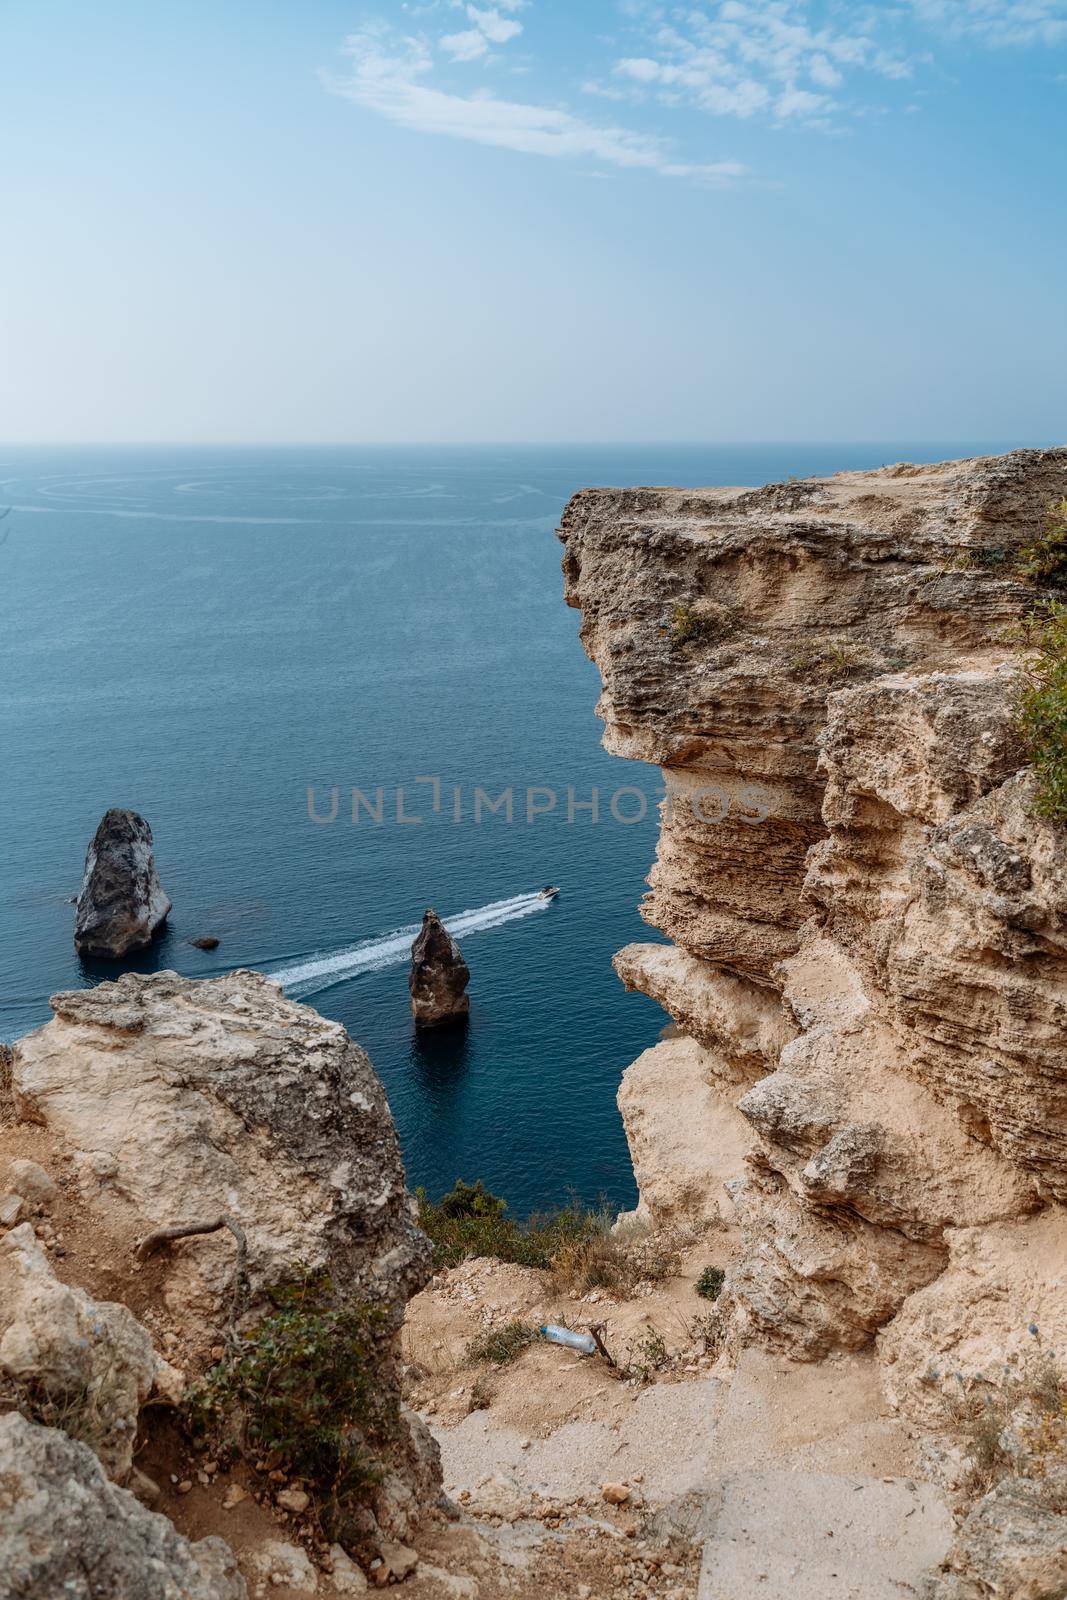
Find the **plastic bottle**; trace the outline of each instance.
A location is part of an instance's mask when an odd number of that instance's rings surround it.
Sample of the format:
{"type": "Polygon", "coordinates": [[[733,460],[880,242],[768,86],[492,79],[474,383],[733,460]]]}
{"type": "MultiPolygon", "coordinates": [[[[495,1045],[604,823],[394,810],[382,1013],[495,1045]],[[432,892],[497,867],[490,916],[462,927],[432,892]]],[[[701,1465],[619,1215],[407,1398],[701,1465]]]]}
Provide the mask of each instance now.
{"type": "Polygon", "coordinates": [[[576,1350],[587,1355],[594,1354],[597,1348],[596,1342],[591,1335],[581,1333],[555,1325],[545,1325],[540,1328],[540,1334],[547,1340],[576,1350]]]}

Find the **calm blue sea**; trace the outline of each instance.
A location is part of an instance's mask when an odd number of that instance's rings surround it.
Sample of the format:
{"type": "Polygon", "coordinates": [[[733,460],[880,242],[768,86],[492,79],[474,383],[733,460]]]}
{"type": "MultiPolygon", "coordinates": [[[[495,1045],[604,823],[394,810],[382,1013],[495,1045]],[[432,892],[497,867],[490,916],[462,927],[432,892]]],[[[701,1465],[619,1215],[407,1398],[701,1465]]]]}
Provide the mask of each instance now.
{"type": "MultiPolygon", "coordinates": [[[[556,524],[570,492],[586,484],[732,484],[1000,448],[890,444],[876,446],[413,448],[0,448],[0,573],[0,742],[5,780],[0,863],[0,1037],[11,1039],[47,1019],[47,994],[114,975],[74,956],[72,907],[89,838],[107,806],[132,806],[151,821],[160,875],[175,904],[168,934],[139,965],[202,977],[240,964],[283,973],[292,990],[344,1024],[369,1052],[388,1090],[412,1182],[439,1194],[458,1176],[484,1178],[520,1215],[574,1192],[629,1206],[636,1195],[615,1098],[620,1074],[667,1020],[651,1001],[625,994],[610,969],[614,950],[649,933],[635,911],[654,852],[657,772],[606,756],[593,710],[599,683],[577,640],[578,616],[562,604],[556,524]],[[459,923],[471,974],[471,1024],[465,1036],[413,1036],[402,953],[426,904],[459,923]],[[643,788],[648,815],[627,826],[612,819],[607,802],[620,786],[643,788]],[[511,787],[515,814],[473,812],[476,787],[494,799],[511,787]],[[382,787],[382,821],[350,819],[353,786],[375,806],[382,787]],[[554,791],[556,808],[526,821],[527,789],[554,791]],[[579,802],[600,790],[601,817],[567,809],[568,786],[579,802]],[[562,886],[559,900],[545,908],[528,897],[547,881],[562,886]],[[337,821],[310,820],[307,789],[324,817],[338,788],[337,821]],[[215,933],[221,948],[200,954],[186,940],[215,933]]],[[[620,798],[619,814],[637,813],[641,796],[620,798]]]]}

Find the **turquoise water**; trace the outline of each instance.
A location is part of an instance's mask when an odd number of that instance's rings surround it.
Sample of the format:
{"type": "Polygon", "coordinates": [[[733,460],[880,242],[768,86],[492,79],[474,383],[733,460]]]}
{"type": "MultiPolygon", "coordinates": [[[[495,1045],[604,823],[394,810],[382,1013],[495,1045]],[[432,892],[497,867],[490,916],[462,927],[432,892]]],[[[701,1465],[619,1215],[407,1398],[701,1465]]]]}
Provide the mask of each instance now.
{"type": "MultiPolygon", "coordinates": [[[[614,1095],[622,1069],[656,1039],[666,1019],[651,1001],[624,993],[610,969],[611,954],[629,939],[653,937],[635,912],[655,847],[656,770],[612,759],[599,748],[598,679],[577,642],[578,616],[562,604],[556,524],[570,492],[588,483],[750,483],[899,459],[931,459],[995,446],[830,446],[303,449],[105,448],[0,450],[0,504],[16,508],[0,526],[0,735],[5,778],[0,890],[0,1037],[13,1038],[48,1018],[47,994],[114,974],[75,957],[72,908],[88,839],[107,806],[132,806],[152,822],[160,876],[175,905],[167,935],[136,965],[204,976],[241,964],[283,974],[291,991],[342,1022],[369,1052],[388,1090],[412,1181],[440,1193],[458,1176],[483,1178],[522,1214],[574,1190],[586,1200],[632,1205],[635,1189],[614,1095]],[[413,1036],[403,955],[426,904],[458,923],[471,974],[471,1024],[464,1035],[413,1036]],[[648,814],[628,825],[612,819],[607,802],[621,786],[643,789],[648,814]],[[476,787],[492,800],[511,787],[514,817],[473,807],[476,787]],[[554,792],[556,809],[526,819],[527,789],[554,792]],[[380,785],[382,821],[350,806],[354,786],[376,810],[380,785]],[[201,954],[185,941],[205,932],[221,938],[219,950],[201,954]],[[600,789],[600,820],[566,803],[586,801],[600,789]],[[530,898],[547,881],[563,891],[549,906],[530,898]]],[[[619,799],[619,815],[634,816],[643,796],[619,799]]]]}

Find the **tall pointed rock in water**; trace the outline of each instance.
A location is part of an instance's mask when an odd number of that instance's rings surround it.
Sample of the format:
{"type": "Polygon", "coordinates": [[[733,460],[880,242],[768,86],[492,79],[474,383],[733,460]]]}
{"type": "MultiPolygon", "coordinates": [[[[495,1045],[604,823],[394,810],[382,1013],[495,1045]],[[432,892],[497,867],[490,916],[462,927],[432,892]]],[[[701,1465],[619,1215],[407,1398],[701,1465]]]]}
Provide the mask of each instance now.
{"type": "Polygon", "coordinates": [[[145,819],[133,811],[114,807],[104,815],[88,848],[82,888],[78,899],[74,939],[78,954],[115,959],[149,944],[165,923],[172,904],[161,886],[154,863],[152,830],[145,819]]]}
{"type": "Polygon", "coordinates": [[[465,1019],[469,1012],[469,999],[466,990],[470,975],[468,967],[458,947],[433,909],[429,907],[425,912],[421,929],[412,946],[412,963],[409,984],[413,1016],[418,1027],[435,1027],[465,1019]]]}

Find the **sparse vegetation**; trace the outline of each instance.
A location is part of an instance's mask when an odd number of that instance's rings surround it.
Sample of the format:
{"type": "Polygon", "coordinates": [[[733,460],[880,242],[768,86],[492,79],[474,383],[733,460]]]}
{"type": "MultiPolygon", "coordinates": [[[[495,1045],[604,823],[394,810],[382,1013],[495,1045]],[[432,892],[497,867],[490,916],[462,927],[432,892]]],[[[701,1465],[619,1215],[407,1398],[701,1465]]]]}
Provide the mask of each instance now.
{"type": "Polygon", "coordinates": [[[822,683],[840,683],[876,667],[879,663],[870,648],[861,642],[847,639],[817,643],[797,652],[790,660],[789,669],[792,677],[809,678],[822,683]]]}
{"type": "Polygon", "coordinates": [[[385,1457],[398,1434],[399,1400],[383,1383],[376,1348],[385,1314],[380,1307],[339,1294],[328,1277],[306,1275],[271,1292],[274,1309],[238,1340],[230,1355],[210,1370],[189,1395],[184,1411],[190,1428],[224,1458],[244,1460],[254,1467],[266,1458],[303,1482],[324,1533],[339,1538],[368,1489],[382,1479],[385,1457]]]}
{"type": "Polygon", "coordinates": [[[670,640],[672,648],[679,648],[701,637],[704,631],[701,619],[688,607],[683,604],[676,604],[673,609],[670,631],[670,640]]]}
{"type": "Polygon", "coordinates": [[[16,1410],[29,1421],[61,1431],[99,1453],[114,1436],[109,1402],[113,1393],[110,1374],[91,1384],[81,1384],[69,1391],[39,1383],[28,1383],[8,1377],[0,1378],[0,1414],[16,1410]]]}
{"type": "Polygon", "coordinates": [[[539,1337],[538,1331],[518,1321],[511,1321],[502,1328],[489,1330],[473,1339],[467,1346],[467,1360],[472,1363],[489,1361],[498,1366],[508,1365],[539,1337]]]}
{"type": "Polygon", "coordinates": [[[1067,587],[1067,498],[1051,506],[1047,524],[1043,533],[1020,551],[1018,562],[1018,574],[1034,582],[1059,588],[1067,587]]]}
{"type": "Polygon", "coordinates": [[[473,1257],[484,1256],[548,1271],[553,1292],[563,1295],[602,1289],[626,1295],[639,1283],[661,1281],[677,1269],[677,1255],[642,1221],[618,1228],[608,1208],[590,1209],[576,1201],[550,1214],[536,1214],[522,1224],[507,1216],[506,1201],[486,1190],[483,1184],[458,1183],[440,1202],[430,1202],[423,1191],[418,1191],[420,1225],[433,1241],[435,1265],[448,1268],[473,1257]]]}
{"type": "Polygon", "coordinates": [[[458,1180],[453,1190],[438,1202],[430,1202],[424,1190],[417,1191],[420,1225],[432,1241],[436,1267],[453,1267],[467,1259],[484,1256],[546,1270],[551,1268],[556,1255],[565,1246],[588,1240],[602,1230],[602,1214],[589,1211],[576,1202],[548,1215],[534,1215],[523,1225],[507,1215],[507,1201],[487,1191],[481,1181],[471,1185],[458,1180]]]}
{"type": "Polygon", "coordinates": [[[966,1450],[968,1470],[967,1490],[982,1495],[1007,1476],[1019,1476],[1048,1487],[1050,1494],[1062,1495],[1063,1470],[1067,1469],[1067,1382],[1053,1355],[1041,1347],[1038,1329],[1030,1328],[1036,1345],[1026,1358],[1005,1367],[990,1379],[981,1374],[968,1380],[956,1373],[957,1392],[946,1401],[947,1420],[966,1450]],[[1052,1487],[1058,1478],[1060,1487],[1052,1487]]]}
{"type": "Polygon", "coordinates": [[[625,1377],[644,1382],[651,1381],[655,1373],[662,1371],[670,1364],[671,1358],[664,1338],[652,1324],[648,1323],[643,1334],[628,1345],[626,1359],[620,1364],[625,1377]]]}
{"type": "Polygon", "coordinates": [[[493,1396],[492,1388],[485,1374],[476,1380],[472,1387],[469,1400],[469,1411],[486,1410],[490,1408],[493,1396]]]}
{"type": "Polygon", "coordinates": [[[1036,810],[1042,815],[1061,822],[1067,821],[1067,604],[1052,600],[1030,618],[1024,628],[1024,682],[1020,698],[1019,721],[1037,780],[1036,810]]]}
{"type": "Polygon", "coordinates": [[[717,1300],[722,1290],[725,1277],[724,1270],[713,1265],[708,1265],[702,1271],[695,1284],[695,1292],[704,1299],[713,1302],[717,1300]]]}

